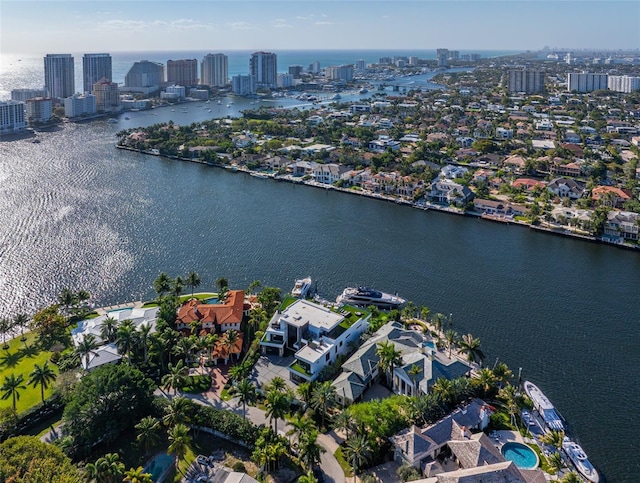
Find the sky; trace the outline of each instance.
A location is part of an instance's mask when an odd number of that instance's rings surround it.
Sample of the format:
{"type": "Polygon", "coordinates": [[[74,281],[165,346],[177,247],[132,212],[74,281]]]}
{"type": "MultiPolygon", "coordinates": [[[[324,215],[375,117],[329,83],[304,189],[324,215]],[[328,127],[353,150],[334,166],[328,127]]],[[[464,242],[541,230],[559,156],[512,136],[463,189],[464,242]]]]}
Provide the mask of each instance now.
{"type": "Polygon", "coordinates": [[[112,52],[121,51],[214,50],[399,49],[428,50],[442,47],[463,50],[540,50],[545,46],[561,49],[640,49],[640,0],[501,0],[497,1],[479,0],[301,0],[289,1],[255,0],[135,0],[131,1],[77,0],[0,0],[0,52],[34,54],[101,51],[112,52]]]}

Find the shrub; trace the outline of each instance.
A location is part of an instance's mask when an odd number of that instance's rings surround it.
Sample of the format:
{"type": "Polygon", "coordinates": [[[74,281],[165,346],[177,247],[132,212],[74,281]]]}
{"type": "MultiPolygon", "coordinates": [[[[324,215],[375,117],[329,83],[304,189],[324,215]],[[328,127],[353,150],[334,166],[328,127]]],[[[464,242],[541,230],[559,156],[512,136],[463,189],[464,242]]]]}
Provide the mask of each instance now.
{"type": "Polygon", "coordinates": [[[246,467],[245,466],[242,461],[238,461],[234,463],[232,467],[233,471],[243,473],[247,473],[246,467]]]}

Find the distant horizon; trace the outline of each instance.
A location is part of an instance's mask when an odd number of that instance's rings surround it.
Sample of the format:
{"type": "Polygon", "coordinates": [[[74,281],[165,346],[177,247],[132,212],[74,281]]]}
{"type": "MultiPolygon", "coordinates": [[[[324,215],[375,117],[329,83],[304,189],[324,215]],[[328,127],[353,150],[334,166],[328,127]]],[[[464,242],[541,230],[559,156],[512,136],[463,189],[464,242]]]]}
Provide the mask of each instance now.
{"type": "Polygon", "coordinates": [[[536,51],[546,44],[556,50],[634,50],[640,47],[637,20],[640,16],[640,2],[633,0],[596,0],[579,2],[556,0],[457,0],[394,1],[320,0],[293,1],[288,0],[252,1],[246,0],[186,1],[178,3],[158,0],[112,1],[106,4],[98,0],[71,1],[67,0],[30,1],[2,0],[2,14],[0,34],[1,50],[6,53],[75,51],[81,45],[84,52],[129,52],[132,45],[136,51],[187,51],[204,44],[204,50],[224,51],[267,50],[276,51],[290,48],[293,43],[299,50],[399,50],[404,49],[427,50],[442,48],[453,50],[468,50],[464,46],[473,45],[477,51],[502,50],[506,44],[513,51],[536,51]],[[585,47],[556,47],[578,44],[585,47]],[[419,45],[433,45],[427,49],[419,45]]]}

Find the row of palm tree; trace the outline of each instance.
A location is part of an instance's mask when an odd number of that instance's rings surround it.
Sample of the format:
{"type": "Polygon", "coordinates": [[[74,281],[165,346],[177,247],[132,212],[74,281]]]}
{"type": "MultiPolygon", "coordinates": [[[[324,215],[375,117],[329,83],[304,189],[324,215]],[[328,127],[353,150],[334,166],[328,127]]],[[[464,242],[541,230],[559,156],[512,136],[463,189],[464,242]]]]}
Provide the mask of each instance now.
{"type": "Polygon", "coordinates": [[[12,335],[17,327],[21,333],[21,340],[25,342],[24,330],[29,322],[29,316],[23,313],[19,313],[12,318],[4,317],[6,318],[0,318],[0,335],[2,338],[2,346],[4,350],[9,350],[8,337],[12,335]]]}
{"type": "Polygon", "coordinates": [[[118,453],[109,453],[97,459],[94,463],[89,463],[83,468],[82,475],[83,479],[88,483],[118,483],[122,482],[137,483],[152,483],[153,481],[150,473],[146,473],[141,466],[125,470],[125,466],[120,460],[118,453]]]}
{"type": "Polygon", "coordinates": [[[195,271],[191,271],[184,279],[178,275],[175,279],[171,279],[165,272],[161,272],[153,283],[154,290],[158,295],[161,300],[165,294],[170,294],[176,297],[180,297],[185,286],[190,287],[191,289],[191,295],[193,295],[195,288],[199,287],[201,283],[201,278],[195,271]]]}
{"type": "MultiPolygon", "coordinates": [[[[29,379],[27,383],[35,387],[40,386],[41,394],[41,399],[43,403],[45,402],[44,393],[57,378],[55,371],[48,364],[48,360],[41,365],[35,364],[33,371],[29,375],[29,379]]],[[[11,398],[13,410],[16,411],[17,402],[20,398],[20,391],[27,389],[25,383],[23,374],[16,375],[12,373],[5,378],[0,390],[2,394],[1,399],[5,400],[11,398]]]]}

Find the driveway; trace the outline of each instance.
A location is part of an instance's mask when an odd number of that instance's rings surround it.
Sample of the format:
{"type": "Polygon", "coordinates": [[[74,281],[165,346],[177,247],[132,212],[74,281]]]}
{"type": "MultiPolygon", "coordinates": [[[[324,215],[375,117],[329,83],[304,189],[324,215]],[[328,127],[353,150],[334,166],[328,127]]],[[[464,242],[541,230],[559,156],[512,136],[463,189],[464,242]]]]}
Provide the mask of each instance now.
{"type": "Polygon", "coordinates": [[[288,366],[293,362],[294,358],[293,356],[285,357],[280,357],[271,355],[267,356],[261,355],[249,376],[249,379],[256,383],[259,387],[263,387],[276,377],[281,377],[291,389],[295,390],[298,387],[290,380],[288,366]]]}

